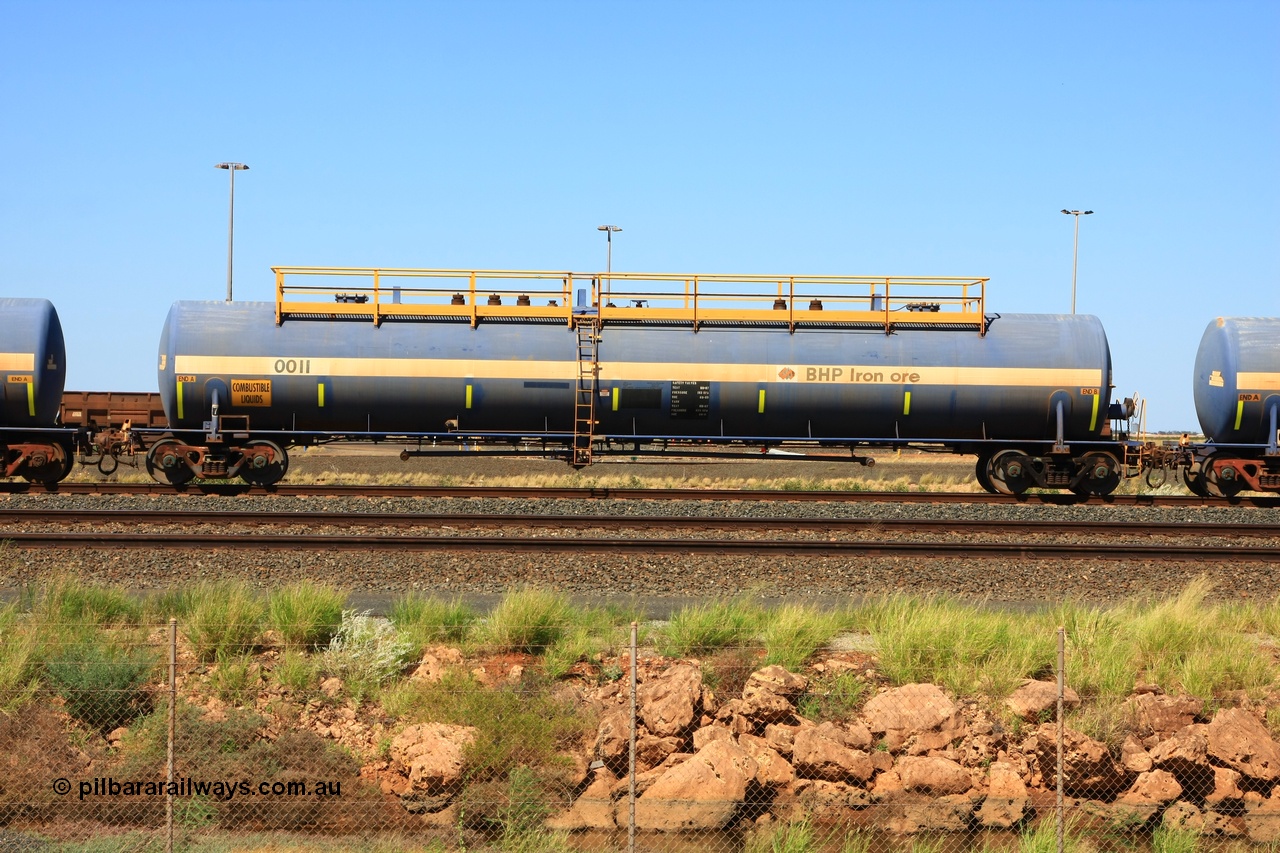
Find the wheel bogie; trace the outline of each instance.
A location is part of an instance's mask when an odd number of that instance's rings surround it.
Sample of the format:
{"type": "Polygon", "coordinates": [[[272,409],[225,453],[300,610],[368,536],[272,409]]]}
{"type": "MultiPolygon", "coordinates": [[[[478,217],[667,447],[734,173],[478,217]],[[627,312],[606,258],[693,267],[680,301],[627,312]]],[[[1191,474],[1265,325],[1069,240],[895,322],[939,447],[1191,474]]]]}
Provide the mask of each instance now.
{"type": "Polygon", "coordinates": [[[222,480],[239,478],[252,485],[270,486],[283,478],[288,468],[288,455],[281,446],[271,441],[256,439],[233,445],[225,444],[216,446],[188,444],[174,438],[164,438],[152,445],[146,456],[147,470],[156,481],[166,485],[180,486],[196,479],[222,480]]]}
{"type": "Polygon", "coordinates": [[[52,484],[62,481],[69,474],[73,466],[73,454],[70,444],[61,440],[50,440],[34,437],[28,439],[20,438],[7,444],[0,444],[0,476],[11,477],[20,477],[31,483],[52,484]]]}
{"type": "Polygon", "coordinates": [[[979,454],[974,476],[985,491],[998,494],[1021,495],[1033,488],[1052,490],[1068,490],[1083,497],[1111,494],[1128,474],[1120,461],[1122,453],[1110,451],[1088,451],[1080,454],[1039,452],[1028,448],[1008,447],[979,454]]]}

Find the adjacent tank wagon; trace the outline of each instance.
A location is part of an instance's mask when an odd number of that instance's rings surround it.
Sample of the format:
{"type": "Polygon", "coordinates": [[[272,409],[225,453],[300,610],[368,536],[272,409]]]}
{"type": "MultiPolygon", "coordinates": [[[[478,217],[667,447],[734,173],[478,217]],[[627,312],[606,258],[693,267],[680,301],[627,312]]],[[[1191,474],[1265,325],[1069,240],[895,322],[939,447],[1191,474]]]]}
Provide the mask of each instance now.
{"type": "MultiPolygon", "coordinates": [[[[147,465],[162,482],[234,476],[269,484],[286,473],[288,446],[343,438],[535,445],[559,449],[579,466],[601,453],[681,452],[802,445],[847,448],[916,445],[979,455],[978,478],[990,491],[1019,492],[1033,486],[1108,493],[1127,471],[1125,442],[1111,432],[1110,419],[1125,414],[1109,403],[1112,361],[1100,321],[1085,315],[988,315],[980,291],[939,296],[924,288],[957,286],[954,281],[871,279],[769,279],[774,293],[747,293],[743,277],[369,271],[373,287],[310,288],[302,302],[281,282],[276,303],[178,302],[169,312],[160,343],[159,384],[172,435],[152,447],[147,465]],[[385,287],[387,275],[465,279],[465,287],[385,287]],[[517,281],[515,289],[503,289],[483,276],[517,281]],[[656,286],[684,282],[671,293],[656,286]]],[[[311,276],[354,271],[293,270],[311,276]]]]}
{"type": "Polygon", "coordinates": [[[74,431],[58,426],[58,414],[65,381],[65,345],[60,321],[52,303],[44,299],[0,298],[0,437],[0,475],[7,477],[19,476],[33,482],[58,482],[70,472],[73,457],[74,431]]]}
{"type": "Polygon", "coordinates": [[[1211,322],[1205,330],[1195,360],[1193,386],[1194,404],[1207,443],[1194,448],[1184,475],[1187,485],[1198,494],[1209,496],[1231,496],[1243,490],[1280,491],[1280,451],[1277,446],[1280,429],[1280,318],[1238,318],[1220,317],[1211,322]]]}

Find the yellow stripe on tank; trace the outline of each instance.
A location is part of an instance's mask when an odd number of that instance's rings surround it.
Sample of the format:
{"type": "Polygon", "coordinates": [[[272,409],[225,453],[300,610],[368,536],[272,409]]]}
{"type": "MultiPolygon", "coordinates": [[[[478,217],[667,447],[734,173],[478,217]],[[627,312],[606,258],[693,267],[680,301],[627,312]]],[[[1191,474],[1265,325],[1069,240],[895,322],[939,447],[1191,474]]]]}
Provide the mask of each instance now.
{"type": "MultiPolygon", "coordinates": [[[[893,385],[1035,387],[1101,386],[1104,371],[1090,368],[1038,368],[858,365],[801,365],[600,361],[600,382],[637,381],[665,382],[680,381],[889,386],[893,385]]],[[[182,374],[268,377],[312,374],[335,377],[520,379],[529,380],[576,380],[579,368],[577,361],[357,358],[300,357],[289,359],[255,356],[210,356],[180,355],[175,358],[175,371],[182,374]]]]}
{"type": "Polygon", "coordinates": [[[465,409],[472,409],[473,391],[473,384],[467,383],[465,391],[465,409]]]}
{"type": "Polygon", "coordinates": [[[1234,429],[1238,431],[1241,426],[1245,403],[1245,400],[1238,400],[1237,413],[1234,426],[1234,429]]]}
{"type": "Polygon", "coordinates": [[[184,383],[180,381],[176,383],[176,392],[177,414],[180,421],[184,419],[184,402],[183,387],[184,383]]]}
{"type": "Polygon", "coordinates": [[[1092,432],[1096,429],[1100,403],[1099,402],[1101,396],[1100,392],[1093,395],[1092,411],[1089,431],[1092,432]]]}
{"type": "Polygon", "coordinates": [[[323,382],[317,384],[318,398],[318,407],[323,408],[325,404],[325,390],[323,382]]]}
{"type": "Polygon", "coordinates": [[[1280,372],[1238,372],[1236,379],[1237,389],[1241,391],[1280,391],[1280,372]]]}
{"type": "Polygon", "coordinates": [[[762,388],[758,393],[758,413],[764,413],[765,409],[766,391],[762,388]]]}
{"type": "Polygon", "coordinates": [[[619,387],[614,387],[611,394],[612,410],[615,412],[619,410],[619,387]]]}
{"type": "Polygon", "coordinates": [[[910,414],[911,398],[911,391],[904,391],[904,400],[903,415],[906,416],[910,414]]]}
{"type": "Polygon", "coordinates": [[[29,414],[33,419],[36,415],[35,395],[34,388],[34,382],[26,382],[28,402],[29,414]]]}
{"type": "Polygon", "coordinates": [[[35,358],[34,353],[10,353],[0,352],[0,371],[10,370],[19,371],[35,371],[35,358]]]}

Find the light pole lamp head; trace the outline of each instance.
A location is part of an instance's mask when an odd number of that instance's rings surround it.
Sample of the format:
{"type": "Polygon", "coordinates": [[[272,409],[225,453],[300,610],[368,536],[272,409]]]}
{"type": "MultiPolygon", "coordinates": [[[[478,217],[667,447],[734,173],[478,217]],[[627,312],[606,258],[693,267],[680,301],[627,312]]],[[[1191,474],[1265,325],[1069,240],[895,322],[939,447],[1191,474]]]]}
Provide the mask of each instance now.
{"type": "Polygon", "coordinates": [[[248,170],[249,168],[246,164],[235,162],[223,162],[215,165],[215,167],[220,169],[237,171],[240,170],[248,170]]]}
{"type": "Polygon", "coordinates": [[[622,228],[614,225],[602,225],[598,226],[597,230],[611,233],[615,232],[619,232],[623,230],[622,228]]]}
{"type": "Polygon", "coordinates": [[[1062,209],[1061,213],[1069,215],[1089,215],[1094,212],[1091,210],[1082,211],[1078,210],[1074,210],[1062,209]]]}

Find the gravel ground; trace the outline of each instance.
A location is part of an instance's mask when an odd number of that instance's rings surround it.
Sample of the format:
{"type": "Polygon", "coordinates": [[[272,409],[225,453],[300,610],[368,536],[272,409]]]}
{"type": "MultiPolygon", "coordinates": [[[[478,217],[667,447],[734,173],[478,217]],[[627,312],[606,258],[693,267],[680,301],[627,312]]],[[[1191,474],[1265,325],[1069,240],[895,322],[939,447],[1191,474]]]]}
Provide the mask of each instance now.
{"type": "MultiPolygon", "coordinates": [[[[906,559],[902,558],[615,555],[502,555],[266,552],[251,556],[239,551],[163,552],[91,550],[27,551],[0,549],[0,591],[8,593],[68,569],[92,580],[139,589],[166,588],[204,579],[229,578],[267,587],[307,578],[349,588],[355,600],[377,608],[393,596],[412,590],[483,601],[514,586],[532,583],[549,586],[586,600],[635,597],[669,606],[691,599],[747,594],[763,598],[834,602],[889,592],[932,593],[1018,605],[1051,603],[1067,597],[1104,604],[1142,593],[1174,594],[1199,574],[1211,575],[1220,599],[1269,599],[1280,595],[1280,566],[1261,563],[1148,563],[1120,559],[1067,563],[1052,560],[906,559]]],[[[697,516],[926,518],[1157,521],[1280,523],[1280,510],[1248,508],[1163,509],[1096,506],[872,504],[695,501],[691,502],[449,499],[229,498],[186,496],[131,498],[33,495],[0,497],[3,506],[184,509],[204,508],[366,512],[681,515],[697,516]]],[[[567,473],[564,464],[542,460],[446,459],[405,463],[382,455],[298,454],[291,472],[424,470],[461,478],[567,473]]],[[[585,474],[700,479],[852,476],[848,463],[779,462],[705,463],[610,464],[591,467],[585,474]]],[[[890,480],[938,468],[913,461],[880,465],[868,472],[890,480]]],[[[970,461],[947,461],[959,476],[973,469],[970,461]]]]}

